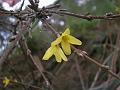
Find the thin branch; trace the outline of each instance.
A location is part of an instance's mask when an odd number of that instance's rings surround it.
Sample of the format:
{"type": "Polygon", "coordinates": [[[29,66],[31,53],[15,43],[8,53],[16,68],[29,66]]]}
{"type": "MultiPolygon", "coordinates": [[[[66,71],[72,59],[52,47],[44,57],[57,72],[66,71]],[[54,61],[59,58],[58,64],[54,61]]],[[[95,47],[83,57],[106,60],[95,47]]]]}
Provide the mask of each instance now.
{"type": "MultiPolygon", "coordinates": [[[[93,88],[95,85],[97,81],[101,71],[101,68],[99,68],[99,70],[97,72],[91,85],[90,88],[93,88]]],[[[104,61],[102,64],[104,65],[109,61],[112,56],[114,52],[112,52],[104,61]]]]}
{"type": "Polygon", "coordinates": [[[23,0],[23,1],[19,10],[20,12],[22,10],[25,0],[23,0]]]}
{"type": "MultiPolygon", "coordinates": [[[[116,72],[116,64],[118,56],[118,52],[119,50],[115,50],[114,55],[113,53],[112,64],[112,71],[115,72],[116,72]]],[[[117,35],[116,44],[115,46],[119,48],[117,49],[119,49],[120,43],[120,30],[117,35]]]]}
{"type": "Polygon", "coordinates": [[[107,15],[109,14],[101,16],[88,15],[84,15],[76,14],[71,12],[58,10],[46,10],[50,13],[54,13],[60,15],[66,15],[75,17],[84,19],[88,20],[92,21],[90,20],[98,19],[111,20],[116,18],[120,18],[120,14],[112,15],[114,14],[107,15]]]}
{"type": "Polygon", "coordinates": [[[61,35],[51,26],[53,25],[51,25],[47,22],[48,21],[44,19],[41,21],[47,25],[45,26],[47,26],[51,29],[52,33],[56,35],[58,37],[61,35]]]}
{"type": "Polygon", "coordinates": [[[86,61],[90,61],[89,62],[94,64],[103,70],[107,72],[114,77],[120,80],[120,78],[116,73],[112,72],[112,70],[107,66],[100,63],[93,59],[88,56],[85,52],[75,48],[76,47],[72,46],[73,50],[75,51],[77,55],[86,59],[88,60],[86,61]]]}
{"type": "Polygon", "coordinates": [[[79,65],[77,57],[75,59],[76,69],[78,73],[80,81],[82,86],[82,90],[86,90],[85,85],[82,74],[81,69],[79,65]]]}
{"type": "MultiPolygon", "coordinates": [[[[0,66],[1,66],[5,59],[6,60],[7,59],[9,55],[14,49],[15,48],[22,37],[22,33],[23,34],[27,33],[27,28],[23,27],[25,28],[21,28],[20,32],[16,34],[18,35],[15,36],[15,40],[11,42],[7,49],[5,50],[0,58],[0,66]],[[24,31],[24,29],[25,29],[25,30],[24,31]]],[[[19,25],[18,23],[17,25],[19,25]]]]}
{"type": "Polygon", "coordinates": [[[42,67],[43,69],[43,67],[40,61],[38,61],[40,60],[35,58],[37,57],[33,57],[31,53],[31,52],[28,47],[25,39],[22,39],[20,42],[21,47],[23,47],[24,51],[26,54],[32,61],[37,68],[41,74],[46,83],[47,87],[50,87],[51,89],[52,90],[52,86],[51,86],[49,81],[45,75],[44,75],[42,67]]]}

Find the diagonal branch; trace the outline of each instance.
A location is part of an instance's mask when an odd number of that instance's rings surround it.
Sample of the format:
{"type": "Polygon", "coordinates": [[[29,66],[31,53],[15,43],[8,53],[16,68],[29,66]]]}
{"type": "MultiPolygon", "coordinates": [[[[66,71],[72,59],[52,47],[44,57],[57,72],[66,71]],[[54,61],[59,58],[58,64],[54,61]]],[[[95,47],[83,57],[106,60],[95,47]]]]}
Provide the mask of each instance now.
{"type": "Polygon", "coordinates": [[[20,46],[22,47],[24,53],[25,51],[27,57],[28,56],[32,61],[37,68],[40,73],[45,81],[47,86],[47,87],[51,88],[51,90],[52,90],[52,87],[50,84],[49,80],[47,78],[43,72],[44,69],[39,59],[35,57],[34,58],[32,54],[31,53],[31,52],[28,47],[25,39],[24,38],[23,36],[22,39],[20,42],[20,46]]]}
{"type": "Polygon", "coordinates": [[[112,72],[112,70],[107,66],[102,64],[91,58],[84,52],[86,51],[82,51],[78,49],[73,46],[72,47],[73,51],[74,49],[74,53],[75,51],[77,55],[86,59],[88,60],[86,61],[90,61],[89,62],[94,64],[103,70],[104,70],[110,74],[111,75],[120,80],[120,78],[116,73],[112,72]]]}

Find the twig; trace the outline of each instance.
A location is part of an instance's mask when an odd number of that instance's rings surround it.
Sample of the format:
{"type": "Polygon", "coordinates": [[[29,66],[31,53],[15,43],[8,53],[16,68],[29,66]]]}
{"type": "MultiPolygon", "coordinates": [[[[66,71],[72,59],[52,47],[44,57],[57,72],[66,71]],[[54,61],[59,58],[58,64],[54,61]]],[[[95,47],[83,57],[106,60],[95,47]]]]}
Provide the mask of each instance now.
{"type": "Polygon", "coordinates": [[[20,12],[22,10],[25,0],[23,0],[23,1],[19,10],[20,12]]]}
{"type": "MultiPolygon", "coordinates": [[[[7,59],[9,55],[14,49],[15,48],[22,37],[22,33],[23,34],[27,33],[27,28],[23,27],[25,28],[21,28],[20,32],[18,33],[17,34],[14,41],[11,42],[11,43],[6,50],[5,50],[0,58],[0,66],[1,66],[5,59],[6,60],[7,59]],[[24,29],[25,29],[25,30],[24,31],[24,29]]],[[[18,22],[17,25],[19,25],[18,22]]]]}
{"type": "Polygon", "coordinates": [[[66,11],[54,10],[48,10],[49,13],[54,13],[60,15],[60,14],[63,15],[67,15],[75,17],[84,19],[88,20],[92,21],[90,20],[98,19],[111,20],[116,18],[120,18],[120,14],[112,15],[114,14],[108,15],[99,16],[89,15],[83,15],[77,14],[70,12],[66,11]]]}
{"type": "Polygon", "coordinates": [[[37,59],[33,57],[30,50],[29,49],[26,42],[24,38],[23,38],[21,42],[20,40],[20,44],[22,48],[23,47],[25,53],[26,51],[26,54],[32,61],[37,68],[41,74],[46,83],[47,87],[50,87],[52,90],[52,85],[51,87],[50,83],[45,75],[44,75],[42,67],[43,69],[43,67],[40,61],[36,60],[37,59]]]}
{"type": "MultiPolygon", "coordinates": [[[[99,70],[97,72],[91,85],[90,88],[93,88],[95,85],[97,81],[101,71],[101,68],[99,68],[99,70]]],[[[113,52],[104,60],[103,65],[104,65],[109,61],[112,56],[114,52],[113,52]]]]}
{"type": "Polygon", "coordinates": [[[101,64],[95,60],[91,58],[85,53],[83,53],[85,52],[78,49],[76,49],[73,45],[72,47],[74,51],[75,51],[77,55],[86,59],[88,59],[86,60],[94,64],[103,70],[104,70],[110,74],[111,75],[120,80],[120,77],[115,73],[111,71],[113,70],[110,70],[110,68],[108,66],[101,64]]]}
{"type": "MultiPolygon", "coordinates": [[[[115,72],[116,72],[116,65],[118,54],[118,50],[115,50],[114,55],[113,53],[112,64],[112,71],[115,72]]],[[[116,44],[116,48],[117,46],[119,50],[120,42],[120,30],[117,35],[116,44]]]]}
{"type": "Polygon", "coordinates": [[[48,20],[43,19],[42,22],[46,24],[51,30],[53,34],[55,34],[58,38],[60,35],[47,21],[48,20]]]}
{"type": "Polygon", "coordinates": [[[85,85],[82,74],[81,69],[79,65],[77,57],[75,59],[76,69],[78,73],[80,81],[82,86],[82,90],[86,90],[85,85]]]}

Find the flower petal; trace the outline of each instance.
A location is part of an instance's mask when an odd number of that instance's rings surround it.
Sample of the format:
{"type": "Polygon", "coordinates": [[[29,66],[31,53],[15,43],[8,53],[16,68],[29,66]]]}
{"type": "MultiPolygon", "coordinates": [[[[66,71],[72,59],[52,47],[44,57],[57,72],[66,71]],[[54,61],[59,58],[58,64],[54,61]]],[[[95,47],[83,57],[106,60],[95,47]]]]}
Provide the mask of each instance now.
{"type": "Polygon", "coordinates": [[[68,35],[69,39],[68,40],[69,43],[77,45],[81,45],[82,43],[80,40],[70,35],[68,35]]]}
{"type": "Polygon", "coordinates": [[[51,46],[58,45],[60,42],[61,44],[62,38],[62,36],[59,37],[54,41],[51,43],[51,46]]]}
{"type": "Polygon", "coordinates": [[[66,55],[70,55],[71,54],[71,50],[70,45],[68,42],[65,42],[64,39],[61,43],[62,48],[64,52],[66,55]]]}
{"type": "Polygon", "coordinates": [[[62,62],[62,58],[61,57],[58,53],[59,52],[55,52],[54,54],[57,62],[62,62]]]}
{"type": "Polygon", "coordinates": [[[58,47],[58,53],[64,61],[68,61],[67,58],[60,47],[58,47]]]}
{"type": "Polygon", "coordinates": [[[3,81],[4,87],[9,86],[7,85],[11,82],[10,81],[6,76],[5,79],[3,81]]]}
{"type": "Polygon", "coordinates": [[[68,27],[62,35],[63,36],[70,34],[70,31],[68,27]]]}
{"type": "Polygon", "coordinates": [[[43,57],[43,60],[47,60],[52,56],[55,51],[56,47],[55,49],[55,46],[52,46],[49,48],[48,49],[43,57]]]}

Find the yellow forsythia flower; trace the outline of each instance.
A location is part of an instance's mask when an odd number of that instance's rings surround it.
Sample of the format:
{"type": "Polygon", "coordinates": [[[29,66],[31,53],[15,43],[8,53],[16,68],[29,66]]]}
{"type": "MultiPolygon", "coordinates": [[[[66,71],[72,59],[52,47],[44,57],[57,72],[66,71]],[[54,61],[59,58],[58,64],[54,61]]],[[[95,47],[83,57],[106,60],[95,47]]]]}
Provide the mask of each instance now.
{"type": "Polygon", "coordinates": [[[6,87],[10,82],[10,81],[6,76],[3,81],[4,87],[6,87]]]}
{"type": "Polygon", "coordinates": [[[52,41],[52,45],[59,45],[57,44],[61,43],[62,48],[64,52],[66,55],[70,55],[71,53],[71,49],[70,44],[79,45],[83,44],[82,43],[80,40],[70,35],[70,31],[68,27],[63,34],[62,32],[62,35],[59,37],[53,42],[52,41]]]}
{"type": "Polygon", "coordinates": [[[63,58],[64,61],[67,61],[67,58],[64,54],[62,50],[59,46],[60,45],[51,45],[50,49],[49,47],[48,49],[43,57],[43,60],[48,60],[52,55],[56,55],[55,56],[57,62],[61,62],[63,58]]]}
{"type": "Polygon", "coordinates": [[[82,43],[80,40],[70,35],[70,31],[68,27],[63,34],[62,32],[62,35],[56,39],[56,40],[51,43],[51,47],[49,48],[48,49],[43,57],[43,60],[48,60],[52,55],[56,55],[55,56],[57,62],[61,62],[63,58],[64,61],[67,61],[67,56],[66,58],[65,53],[66,55],[70,55],[71,53],[71,49],[70,45],[72,44],[77,45],[81,45],[82,43]],[[59,45],[61,42],[62,49],[59,47],[59,45]],[[61,50],[63,49],[63,51],[61,50]]]}

